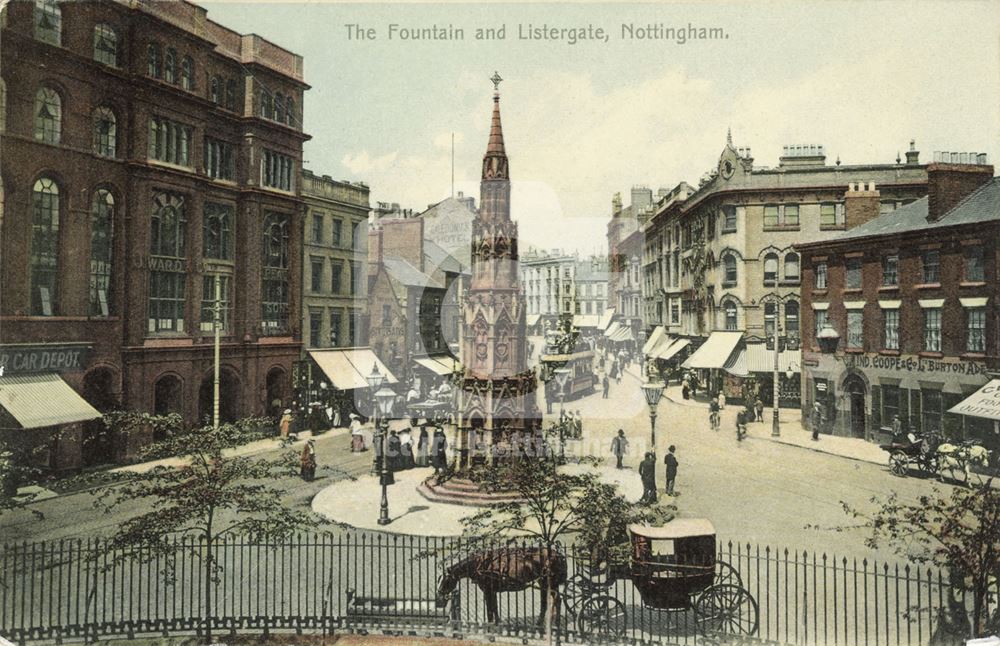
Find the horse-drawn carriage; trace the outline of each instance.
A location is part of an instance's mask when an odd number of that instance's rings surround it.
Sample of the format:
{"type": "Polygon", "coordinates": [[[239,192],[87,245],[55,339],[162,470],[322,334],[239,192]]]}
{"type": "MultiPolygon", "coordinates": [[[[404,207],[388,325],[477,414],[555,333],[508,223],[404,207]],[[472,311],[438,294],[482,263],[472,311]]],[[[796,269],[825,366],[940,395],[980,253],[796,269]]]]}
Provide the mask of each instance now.
{"type": "Polygon", "coordinates": [[[693,611],[697,629],[702,633],[756,634],[760,614],[756,601],[743,585],[738,572],[727,563],[717,558],[715,530],[710,521],[703,519],[676,519],[661,527],[631,525],[628,529],[631,551],[628,564],[586,566],[567,583],[567,605],[574,614],[577,630],[583,635],[622,636],[627,630],[626,606],[609,591],[618,579],[629,579],[638,591],[644,606],[665,611],[693,611]]]}
{"type": "Polygon", "coordinates": [[[925,474],[935,475],[942,481],[946,472],[953,480],[956,472],[963,473],[965,484],[970,484],[969,476],[971,467],[989,467],[990,451],[973,440],[958,442],[949,442],[937,433],[926,433],[919,437],[895,438],[893,443],[879,445],[882,449],[889,453],[889,467],[891,472],[898,476],[907,476],[912,469],[925,474]]]}

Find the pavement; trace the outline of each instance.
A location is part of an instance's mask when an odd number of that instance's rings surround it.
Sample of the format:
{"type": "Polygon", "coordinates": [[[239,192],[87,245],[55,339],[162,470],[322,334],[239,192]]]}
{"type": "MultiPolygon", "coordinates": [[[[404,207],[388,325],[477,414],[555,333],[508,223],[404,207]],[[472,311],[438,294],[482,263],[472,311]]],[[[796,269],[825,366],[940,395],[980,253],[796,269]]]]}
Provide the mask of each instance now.
{"type": "MultiPolygon", "coordinates": [[[[377,476],[367,475],[358,478],[348,486],[338,483],[331,484],[313,498],[311,506],[313,511],[331,522],[364,530],[381,531],[390,533],[440,537],[462,535],[464,527],[462,520],[478,512],[481,508],[428,501],[416,489],[422,481],[433,474],[433,469],[428,467],[408,470],[395,473],[395,484],[387,487],[390,524],[383,526],[378,524],[381,496],[381,487],[377,476]]],[[[638,500],[642,494],[642,486],[638,474],[630,469],[619,470],[607,467],[599,468],[602,481],[616,484],[623,495],[632,500],[638,500]]],[[[560,469],[570,473],[586,468],[579,465],[569,464],[560,469]]]]}

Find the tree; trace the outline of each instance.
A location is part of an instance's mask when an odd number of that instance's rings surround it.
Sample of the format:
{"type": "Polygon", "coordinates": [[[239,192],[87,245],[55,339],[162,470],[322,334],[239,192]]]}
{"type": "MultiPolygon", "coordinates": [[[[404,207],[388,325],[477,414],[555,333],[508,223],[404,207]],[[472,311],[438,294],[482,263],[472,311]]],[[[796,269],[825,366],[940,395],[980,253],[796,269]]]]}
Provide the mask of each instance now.
{"type": "MultiPolygon", "coordinates": [[[[599,458],[585,457],[581,459],[582,469],[559,469],[556,460],[528,455],[496,460],[492,465],[473,473],[472,477],[484,491],[491,493],[517,494],[517,499],[505,499],[464,519],[465,533],[473,540],[491,540],[498,536],[520,536],[534,539],[551,553],[559,548],[561,542],[572,543],[578,551],[606,564],[621,561],[628,553],[626,528],[630,523],[643,522],[663,523],[673,517],[674,507],[646,507],[627,501],[615,484],[603,482],[595,468],[602,463],[599,458]]],[[[556,586],[550,581],[546,587],[550,592],[546,630],[549,635],[558,605],[556,586]]]]}
{"type": "MultiPolygon", "coordinates": [[[[211,639],[212,588],[217,579],[219,566],[212,548],[223,537],[238,533],[253,541],[280,542],[296,531],[317,524],[310,515],[288,509],[281,501],[283,492],[270,484],[276,477],[295,474],[297,462],[294,452],[286,451],[276,458],[227,456],[223,450],[260,437],[262,429],[273,425],[267,418],[248,418],[233,424],[225,424],[216,429],[210,426],[172,435],[142,451],[143,459],[185,455],[179,466],[157,466],[149,470],[115,472],[112,486],[105,488],[94,503],[106,512],[141,504],[143,512],[121,524],[111,540],[112,551],[122,559],[133,558],[133,554],[120,548],[142,546],[142,559],[154,559],[187,548],[203,562],[206,634],[211,639]],[[177,542],[176,537],[200,537],[201,544],[177,542]]],[[[173,559],[165,558],[163,562],[170,564],[173,559]]]]}
{"type": "Polygon", "coordinates": [[[865,544],[874,549],[887,543],[899,554],[919,563],[931,563],[948,569],[961,584],[973,594],[972,636],[985,636],[987,628],[987,597],[990,589],[1000,578],[1000,494],[990,480],[971,488],[954,488],[949,496],[934,488],[932,495],[921,495],[915,504],[901,502],[895,492],[883,500],[876,496],[870,500],[878,507],[874,513],[864,513],[845,502],[841,502],[846,513],[862,522],[858,527],[870,529],[871,533],[865,544]]]}

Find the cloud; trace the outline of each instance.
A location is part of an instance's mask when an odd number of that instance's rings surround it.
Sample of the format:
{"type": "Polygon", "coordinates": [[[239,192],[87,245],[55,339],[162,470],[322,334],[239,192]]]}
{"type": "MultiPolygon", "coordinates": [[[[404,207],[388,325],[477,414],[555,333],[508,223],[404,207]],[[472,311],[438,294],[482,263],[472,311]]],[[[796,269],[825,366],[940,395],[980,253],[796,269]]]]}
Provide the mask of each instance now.
{"type": "Polygon", "coordinates": [[[390,152],[375,158],[371,157],[367,149],[357,154],[346,153],[340,162],[354,174],[381,172],[391,167],[398,157],[398,151],[390,152]]]}

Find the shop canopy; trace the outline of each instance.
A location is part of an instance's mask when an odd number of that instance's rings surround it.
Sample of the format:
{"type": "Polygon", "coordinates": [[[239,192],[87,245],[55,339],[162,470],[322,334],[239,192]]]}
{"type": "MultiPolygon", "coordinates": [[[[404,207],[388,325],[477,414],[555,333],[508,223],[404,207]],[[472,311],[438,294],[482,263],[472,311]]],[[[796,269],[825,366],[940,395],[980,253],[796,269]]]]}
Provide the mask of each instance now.
{"type": "Polygon", "coordinates": [[[596,328],[598,325],[600,317],[597,315],[590,314],[592,315],[574,315],[573,320],[573,326],[580,328],[596,328]]]}
{"type": "Polygon", "coordinates": [[[622,328],[621,324],[618,322],[613,322],[604,332],[605,336],[610,340],[613,340],[614,335],[618,333],[622,328]]]}
{"type": "Polygon", "coordinates": [[[690,340],[686,339],[677,339],[670,343],[662,343],[656,350],[654,358],[662,360],[669,360],[676,356],[679,352],[685,348],[690,344],[690,340]]]}
{"type": "Polygon", "coordinates": [[[697,369],[723,369],[730,357],[737,348],[742,338],[742,332],[726,332],[718,331],[712,333],[704,343],[682,364],[682,368],[697,369]]]}
{"type": "Polygon", "coordinates": [[[611,322],[615,312],[615,308],[607,308],[604,312],[600,317],[597,326],[599,330],[603,330],[607,329],[611,322]]]}
{"type": "Polygon", "coordinates": [[[656,326],[645,342],[642,348],[642,353],[648,356],[651,352],[666,336],[664,328],[661,326],[656,326]]]}
{"type": "Polygon", "coordinates": [[[42,428],[91,420],[100,418],[101,414],[70,387],[58,374],[50,373],[19,375],[0,377],[0,404],[17,422],[24,429],[42,428]]]}
{"type": "Polygon", "coordinates": [[[952,408],[947,412],[1000,421],[1000,379],[993,379],[973,394],[952,408]]]}
{"type": "MultiPolygon", "coordinates": [[[[753,343],[740,348],[731,354],[723,368],[728,372],[736,376],[747,376],[751,373],[770,373],[774,371],[774,351],[768,349],[764,343],[753,343]]],[[[783,373],[790,370],[796,373],[800,371],[798,367],[799,353],[795,351],[786,350],[779,353],[778,371],[783,373]]]]}
{"type": "Polygon", "coordinates": [[[432,356],[422,357],[414,359],[415,363],[439,376],[447,376],[451,374],[453,370],[453,361],[451,355],[436,355],[432,356]]]}
{"type": "Polygon", "coordinates": [[[532,327],[538,324],[541,314],[530,314],[526,316],[526,324],[528,327],[532,327]]]}
{"type": "Polygon", "coordinates": [[[367,376],[372,373],[373,366],[377,366],[380,373],[385,375],[386,384],[395,384],[399,382],[369,347],[357,348],[334,349],[324,350],[310,350],[309,355],[330,380],[335,388],[341,390],[349,390],[361,388],[368,388],[367,376]]]}
{"type": "Polygon", "coordinates": [[[635,340],[634,339],[631,329],[625,326],[621,326],[610,338],[610,341],[615,342],[622,342],[635,340]]]}

